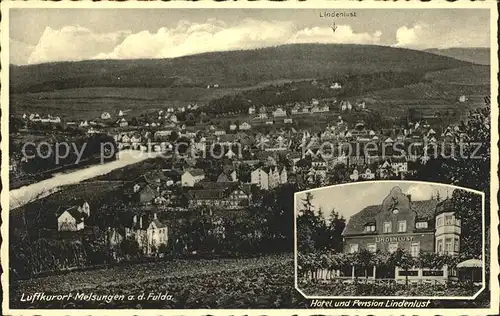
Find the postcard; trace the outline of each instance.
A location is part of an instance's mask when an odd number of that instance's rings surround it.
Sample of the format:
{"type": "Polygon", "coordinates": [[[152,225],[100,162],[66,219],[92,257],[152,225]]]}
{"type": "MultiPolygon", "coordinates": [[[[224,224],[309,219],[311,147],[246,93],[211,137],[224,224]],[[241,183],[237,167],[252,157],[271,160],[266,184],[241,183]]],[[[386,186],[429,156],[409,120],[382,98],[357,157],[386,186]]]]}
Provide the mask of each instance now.
{"type": "Polygon", "coordinates": [[[497,9],[495,1],[458,2],[342,1],[301,2],[2,2],[1,62],[2,242],[1,248],[3,308],[6,315],[386,315],[486,315],[499,313],[498,216],[498,102],[497,9]]]}

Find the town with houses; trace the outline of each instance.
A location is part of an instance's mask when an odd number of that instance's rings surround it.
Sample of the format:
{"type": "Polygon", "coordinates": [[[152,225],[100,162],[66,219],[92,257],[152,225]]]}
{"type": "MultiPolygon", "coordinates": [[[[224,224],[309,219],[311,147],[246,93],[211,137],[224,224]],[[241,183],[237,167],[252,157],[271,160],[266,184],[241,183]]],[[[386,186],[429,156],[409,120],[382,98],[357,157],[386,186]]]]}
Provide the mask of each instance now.
{"type": "MultiPolygon", "coordinates": [[[[62,121],[60,117],[35,113],[22,114],[23,128],[44,125],[64,125],[90,135],[105,134],[112,136],[118,149],[156,153],[165,160],[168,167],[149,171],[124,185],[123,200],[138,209],[113,227],[108,227],[108,242],[111,247],[118,247],[125,239],[134,238],[145,254],[153,255],[166,247],[169,236],[168,224],[161,213],[167,210],[196,209],[238,211],[253,204],[255,192],[262,190],[272,190],[288,183],[296,184],[301,190],[328,185],[358,181],[384,179],[404,179],[410,176],[432,156],[444,155],[447,149],[441,144],[449,144],[468,137],[461,130],[460,124],[440,126],[429,121],[435,119],[435,115],[422,116],[418,121],[407,120],[406,125],[387,129],[368,128],[365,121],[359,119],[350,124],[344,118],[355,113],[370,114],[372,110],[364,100],[313,99],[308,102],[294,102],[279,106],[249,105],[245,115],[224,125],[209,124],[204,126],[188,125],[178,117],[196,116],[204,109],[196,104],[175,108],[169,107],[139,118],[134,117],[125,109],[116,113],[104,112],[94,120],[62,121]],[[304,118],[325,115],[332,119],[319,131],[301,127],[297,122],[304,118]],[[217,161],[217,174],[198,165],[200,160],[217,161]]],[[[60,207],[55,215],[57,222],[45,228],[56,227],[59,232],[78,232],[84,230],[92,219],[93,210],[87,201],[76,200],[70,205],[60,207]]],[[[22,172],[19,166],[24,161],[11,161],[11,174],[22,172]]],[[[341,89],[341,84],[331,83],[330,89],[341,89]]],[[[456,102],[467,102],[466,96],[459,96],[456,102]]]]}

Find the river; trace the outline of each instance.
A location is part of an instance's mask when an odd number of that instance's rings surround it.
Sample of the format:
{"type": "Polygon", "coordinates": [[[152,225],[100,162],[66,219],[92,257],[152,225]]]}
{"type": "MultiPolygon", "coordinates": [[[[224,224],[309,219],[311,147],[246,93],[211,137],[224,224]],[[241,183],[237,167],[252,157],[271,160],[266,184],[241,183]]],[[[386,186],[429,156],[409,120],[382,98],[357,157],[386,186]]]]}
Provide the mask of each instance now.
{"type": "Polygon", "coordinates": [[[95,177],[106,174],[116,169],[122,168],[128,165],[140,162],[149,158],[159,157],[161,153],[155,152],[149,153],[133,150],[123,150],[118,153],[118,159],[114,161],[90,166],[80,169],[67,172],[57,173],[48,179],[9,191],[9,208],[12,209],[22,206],[32,201],[49,195],[59,190],[62,186],[76,184],[82,181],[95,177]]]}

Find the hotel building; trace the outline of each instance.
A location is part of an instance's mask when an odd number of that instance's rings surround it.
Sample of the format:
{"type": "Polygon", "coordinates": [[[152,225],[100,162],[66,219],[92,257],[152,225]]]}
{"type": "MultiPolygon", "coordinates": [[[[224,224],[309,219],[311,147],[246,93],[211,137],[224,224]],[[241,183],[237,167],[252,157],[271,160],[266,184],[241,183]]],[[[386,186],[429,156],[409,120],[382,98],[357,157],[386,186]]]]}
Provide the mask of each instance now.
{"type": "MultiPolygon", "coordinates": [[[[434,199],[419,201],[412,201],[411,196],[404,194],[398,186],[392,188],[389,194],[385,197],[380,205],[369,206],[352,216],[343,231],[345,252],[356,252],[363,248],[373,252],[381,250],[391,253],[400,248],[409,251],[413,257],[419,256],[420,251],[456,255],[460,252],[460,245],[461,223],[454,215],[450,200],[446,199],[442,201],[434,199]]],[[[455,274],[446,267],[439,271],[417,268],[406,271],[397,268],[393,271],[376,271],[376,266],[369,276],[379,278],[394,278],[398,279],[408,277],[414,279],[445,279],[455,274]]],[[[357,271],[353,268],[351,272],[345,271],[344,276],[364,275],[364,271],[357,271]]]]}

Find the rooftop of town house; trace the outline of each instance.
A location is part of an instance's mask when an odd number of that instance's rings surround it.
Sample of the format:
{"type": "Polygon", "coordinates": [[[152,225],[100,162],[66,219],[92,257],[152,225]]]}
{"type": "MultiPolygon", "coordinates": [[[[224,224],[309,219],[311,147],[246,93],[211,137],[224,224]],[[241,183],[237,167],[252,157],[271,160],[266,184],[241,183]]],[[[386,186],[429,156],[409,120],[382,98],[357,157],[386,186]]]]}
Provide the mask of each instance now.
{"type": "Polygon", "coordinates": [[[86,215],[83,214],[86,214],[79,211],[78,210],[78,206],[69,206],[64,207],[61,207],[57,213],[57,217],[61,216],[64,212],[68,212],[76,221],[77,224],[83,222],[85,218],[86,215]]]}
{"type": "Polygon", "coordinates": [[[156,228],[160,229],[162,228],[166,228],[167,226],[167,225],[163,223],[156,218],[155,218],[150,222],[153,223],[156,227],[156,228]]]}
{"type": "Polygon", "coordinates": [[[235,182],[205,182],[200,185],[194,187],[188,191],[189,197],[193,200],[210,200],[223,199],[228,197],[233,192],[237,190],[242,190],[246,195],[251,193],[251,185],[240,185],[235,182]]]}
{"type": "Polygon", "coordinates": [[[185,171],[188,173],[189,173],[193,176],[200,176],[205,174],[204,170],[200,169],[189,169],[185,171]]]}

